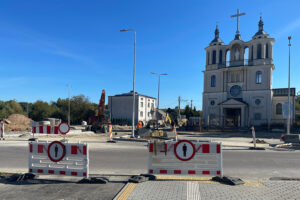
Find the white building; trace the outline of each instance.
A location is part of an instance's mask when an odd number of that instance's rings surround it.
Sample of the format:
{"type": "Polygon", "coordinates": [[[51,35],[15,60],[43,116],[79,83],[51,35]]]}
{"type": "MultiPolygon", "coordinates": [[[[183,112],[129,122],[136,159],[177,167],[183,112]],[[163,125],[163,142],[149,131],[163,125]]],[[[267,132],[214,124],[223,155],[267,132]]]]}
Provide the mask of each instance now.
{"type": "MultiPolygon", "coordinates": [[[[288,98],[288,88],[272,89],[273,77],[273,71],[275,67],[273,63],[273,44],[275,39],[270,37],[263,29],[264,22],[260,19],[258,26],[258,30],[250,41],[243,41],[238,30],[233,41],[226,45],[219,37],[219,30],[217,26],[214,40],[205,48],[206,52],[206,66],[204,72],[203,113],[204,120],[206,126],[211,125],[225,127],[248,127],[252,125],[268,125],[268,127],[274,124],[282,124],[286,123],[286,109],[284,108],[288,98]]],[[[292,115],[291,120],[294,121],[294,114],[295,88],[291,88],[291,93],[292,115]]]]}
{"type": "MultiPolygon", "coordinates": [[[[133,108],[132,110],[133,102],[133,93],[131,90],[131,92],[108,97],[108,109],[110,112],[111,116],[111,120],[123,120],[125,119],[131,122],[132,120],[132,114],[133,108]]],[[[155,119],[155,110],[157,105],[156,104],[156,98],[155,98],[140,94],[136,92],[135,97],[135,124],[139,121],[143,121],[145,125],[149,120],[155,119]]]]}

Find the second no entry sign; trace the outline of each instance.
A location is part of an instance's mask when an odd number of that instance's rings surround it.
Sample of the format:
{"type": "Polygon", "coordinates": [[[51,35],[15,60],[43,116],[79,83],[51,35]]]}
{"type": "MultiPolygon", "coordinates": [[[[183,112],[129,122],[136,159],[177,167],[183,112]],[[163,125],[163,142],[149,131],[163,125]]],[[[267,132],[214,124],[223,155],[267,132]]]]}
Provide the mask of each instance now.
{"type": "Polygon", "coordinates": [[[70,128],[69,124],[65,122],[63,122],[59,124],[59,130],[61,134],[65,134],[69,132],[70,128]]]}

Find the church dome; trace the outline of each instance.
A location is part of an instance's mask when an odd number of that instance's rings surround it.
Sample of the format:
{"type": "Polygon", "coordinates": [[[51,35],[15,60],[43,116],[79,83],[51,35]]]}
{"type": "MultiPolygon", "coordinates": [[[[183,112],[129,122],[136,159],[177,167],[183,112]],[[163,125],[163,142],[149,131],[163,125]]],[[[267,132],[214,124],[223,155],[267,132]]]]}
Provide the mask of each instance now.
{"type": "Polygon", "coordinates": [[[262,38],[269,38],[269,34],[266,33],[263,29],[264,24],[261,16],[258,24],[259,29],[253,37],[253,39],[262,38]]]}
{"type": "Polygon", "coordinates": [[[219,37],[219,31],[218,26],[216,26],[215,33],[215,38],[211,41],[210,45],[212,46],[213,45],[224,45],[224,43],[219,37]]]}

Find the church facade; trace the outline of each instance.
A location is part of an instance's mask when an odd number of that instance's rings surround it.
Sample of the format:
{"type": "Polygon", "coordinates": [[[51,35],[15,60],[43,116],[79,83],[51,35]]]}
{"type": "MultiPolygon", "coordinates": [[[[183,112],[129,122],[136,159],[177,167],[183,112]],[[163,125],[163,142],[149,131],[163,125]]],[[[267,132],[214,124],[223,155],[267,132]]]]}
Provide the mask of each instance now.
{"type": "MultiPolygon", "coordinates": [[[[219,30],[217,26],[215,32],[215,37],[205,49],[206,53],[206,64],[204,72],[203,107],[203,117],[205,126],[230,127],[249,127],[253,125],[258,126],[266,126],[270,127],[273,124],[286,124],[287,112],[288,88],[273,89],[272,86],[273,71],[275,67],[273,63],[273,44],[276,40],[270,37],[263,29],[264,24],[262,18],[260,18],[257,31],[250,41],[242,41],[238,28],[233,41],[226,45],[219,37],[219,30]]],[[[291,88],[291,103],[292,107],[291,112],[291,121],[294,121],[294,114],[295,88],[291,88]]]]}

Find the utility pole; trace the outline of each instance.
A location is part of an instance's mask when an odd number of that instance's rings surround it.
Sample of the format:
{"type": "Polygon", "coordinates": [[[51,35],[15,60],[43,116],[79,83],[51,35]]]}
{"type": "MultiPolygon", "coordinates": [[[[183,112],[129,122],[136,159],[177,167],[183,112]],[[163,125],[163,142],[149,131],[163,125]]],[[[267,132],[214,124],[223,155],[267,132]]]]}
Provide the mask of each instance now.
{"type": "Polygon", "coordinates": [[[71,85],[67,84],[68,90],[68,123],[70,126],[70,86],[71,85]]]}
{"type": "Polygon", "coordinates": [[[28,110],[29,112],[28,105],[28,101],[27,103],[27,117],[29,117],[29,113],[28,110]]]}
{"type": "Polygon", "coordinates": [[[179,118],[181,121],[180,109],[181,97],[179,95],[178,100],[178,112],[179,118]]]}
{"type": "Polygon", "coordinates": [[[134,33],[134,56],[133,73],[133,102],[132,119],[132,136],[130,137],[134,138],[135,136],[134,130],[135,128],[135,73],[136,69],[135,71],[136,65],[136,30],[134,29],[124,29],[120,30],[120,32],[124,32],[131,31],[134,33]]]}
{"type": "Polygon", "coordinates": [[[159,76],[158,77],[158,94],[157,109],[156,113],[157,127],[158,130],[159,126],[159,118],[158,120],[159,116],[159,112],[158,114],[159,108],[159,101],[160,87],[160,76],[163,75],[169,75],[166,73],[160,74],[152,72],[151,73],[151,74],[159,76]]]}
{"type": "Polygon", "coordinates": [[[290,40],[291,40],[291,36],[288,37],[289,42],[288,47],[289,45],[289,65],[288,80],[288,109],[287,124],[287,134],[290,134],[290,112],[291,114],[290,109],[290,49],[291,45],[290,40]]]}

